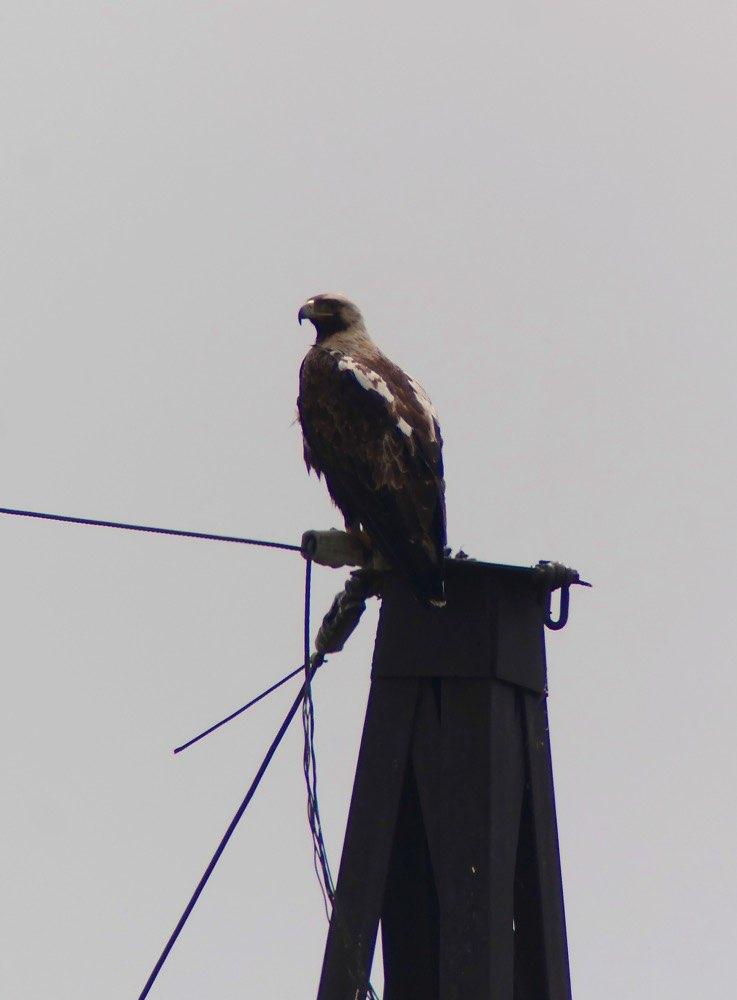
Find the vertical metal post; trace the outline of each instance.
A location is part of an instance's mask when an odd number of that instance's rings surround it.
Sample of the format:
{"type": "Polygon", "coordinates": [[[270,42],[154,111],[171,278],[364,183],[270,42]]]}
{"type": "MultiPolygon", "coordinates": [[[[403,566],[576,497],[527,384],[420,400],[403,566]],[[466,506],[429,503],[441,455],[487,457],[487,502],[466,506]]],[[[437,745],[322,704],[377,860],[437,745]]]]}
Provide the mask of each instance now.
{"type": "Polygon", "coordinates": [[[386,1000],[569,1000],[571,996],[545,696],[546,684],[543,625],[547,601],[533,570],[467,561],[447,563],[447,607],[439,612],[422,609],[399,579],[391,581],[384,593],[373,663],[372,683],[317,1000],[364,1000],[379,921],[382,926],[386,1000]]]}

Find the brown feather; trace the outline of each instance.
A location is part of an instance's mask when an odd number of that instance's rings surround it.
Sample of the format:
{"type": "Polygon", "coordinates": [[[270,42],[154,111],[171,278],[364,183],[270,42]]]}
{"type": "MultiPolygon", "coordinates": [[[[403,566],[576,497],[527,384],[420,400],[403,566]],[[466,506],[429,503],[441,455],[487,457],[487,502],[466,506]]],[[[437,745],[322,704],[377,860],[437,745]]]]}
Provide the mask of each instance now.
{"type": "Polygon", "coordinates": [[[304,454],[307,467],[324,476],[332,499],[342,511],[348,528],[362,527],[382,554],[408,576],[422,600],[440,604],[443,593],[443,563],[446,540],[442,442],[438,424],[420,387],[369,342],[370,350],[351,347],[350,351],[316,343],[307,355],[300,370],[299,416],[304,436],[304,454]]]}

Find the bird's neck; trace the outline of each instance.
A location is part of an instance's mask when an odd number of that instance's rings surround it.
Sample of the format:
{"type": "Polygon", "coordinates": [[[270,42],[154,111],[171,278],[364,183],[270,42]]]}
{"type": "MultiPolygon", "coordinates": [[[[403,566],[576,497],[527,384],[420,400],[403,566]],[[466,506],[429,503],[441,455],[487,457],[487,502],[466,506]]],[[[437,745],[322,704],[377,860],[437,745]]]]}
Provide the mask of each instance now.
{"type": "Polygon", "coordinates": [[[369,336],[364,327],[352,326],[336,332],[324,338],[319,338],[317,343],[320,347],[331,351],[335,350],[348,355],[357,354],[363,357],[373,357],[378,356],[380,352],[369,336]]]}

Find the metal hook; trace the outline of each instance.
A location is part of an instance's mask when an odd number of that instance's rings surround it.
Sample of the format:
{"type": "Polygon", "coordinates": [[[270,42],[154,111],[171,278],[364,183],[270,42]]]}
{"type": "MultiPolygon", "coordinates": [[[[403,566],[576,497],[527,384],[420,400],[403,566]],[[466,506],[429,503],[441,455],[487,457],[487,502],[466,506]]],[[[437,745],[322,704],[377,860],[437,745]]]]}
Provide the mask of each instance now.
{"type": "Polygon", "coordinates": [[[587,587],[592,586],[588,582],[581,580],[578,571],[565,566],[563,564],[548,560],[540,560],[534,568],[546,593],[546,599],[544,625],[552,630],[559,630],[565,627],[568,620],[569,608],[570,586],[575,584],[587,587]],[[559,611],[557,620],[552,618],[551,611],[551,604],[552,592],[557,589],[561,591],[559,611]]]}
{"type": "Polygon", "coordinates": [[[551,614],[552,590],[547,596],[546,610],[544,622],[547,627],[552,630],[559,630],[565,627],[568,619],[569,609],[569,596],[570,588],[567,584],[560,588],[560,602],[558,620],[553,620],[551,614]]]}

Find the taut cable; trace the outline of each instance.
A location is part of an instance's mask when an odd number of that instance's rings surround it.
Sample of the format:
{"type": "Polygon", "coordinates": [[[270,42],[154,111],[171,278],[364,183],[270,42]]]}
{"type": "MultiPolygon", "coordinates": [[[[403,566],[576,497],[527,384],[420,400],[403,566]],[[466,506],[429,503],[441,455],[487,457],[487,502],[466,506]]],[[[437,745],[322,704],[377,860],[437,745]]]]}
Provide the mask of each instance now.
{"type": "Polygon", "coordinates": [[[83,525],[103,527],[156,534],[257,546],[290,551],[301,551],[300,546],[295,544],[251,538],[176,529],[64,515],[42,512],[0,507],[0,514],[31,518],[83,525]]]}

